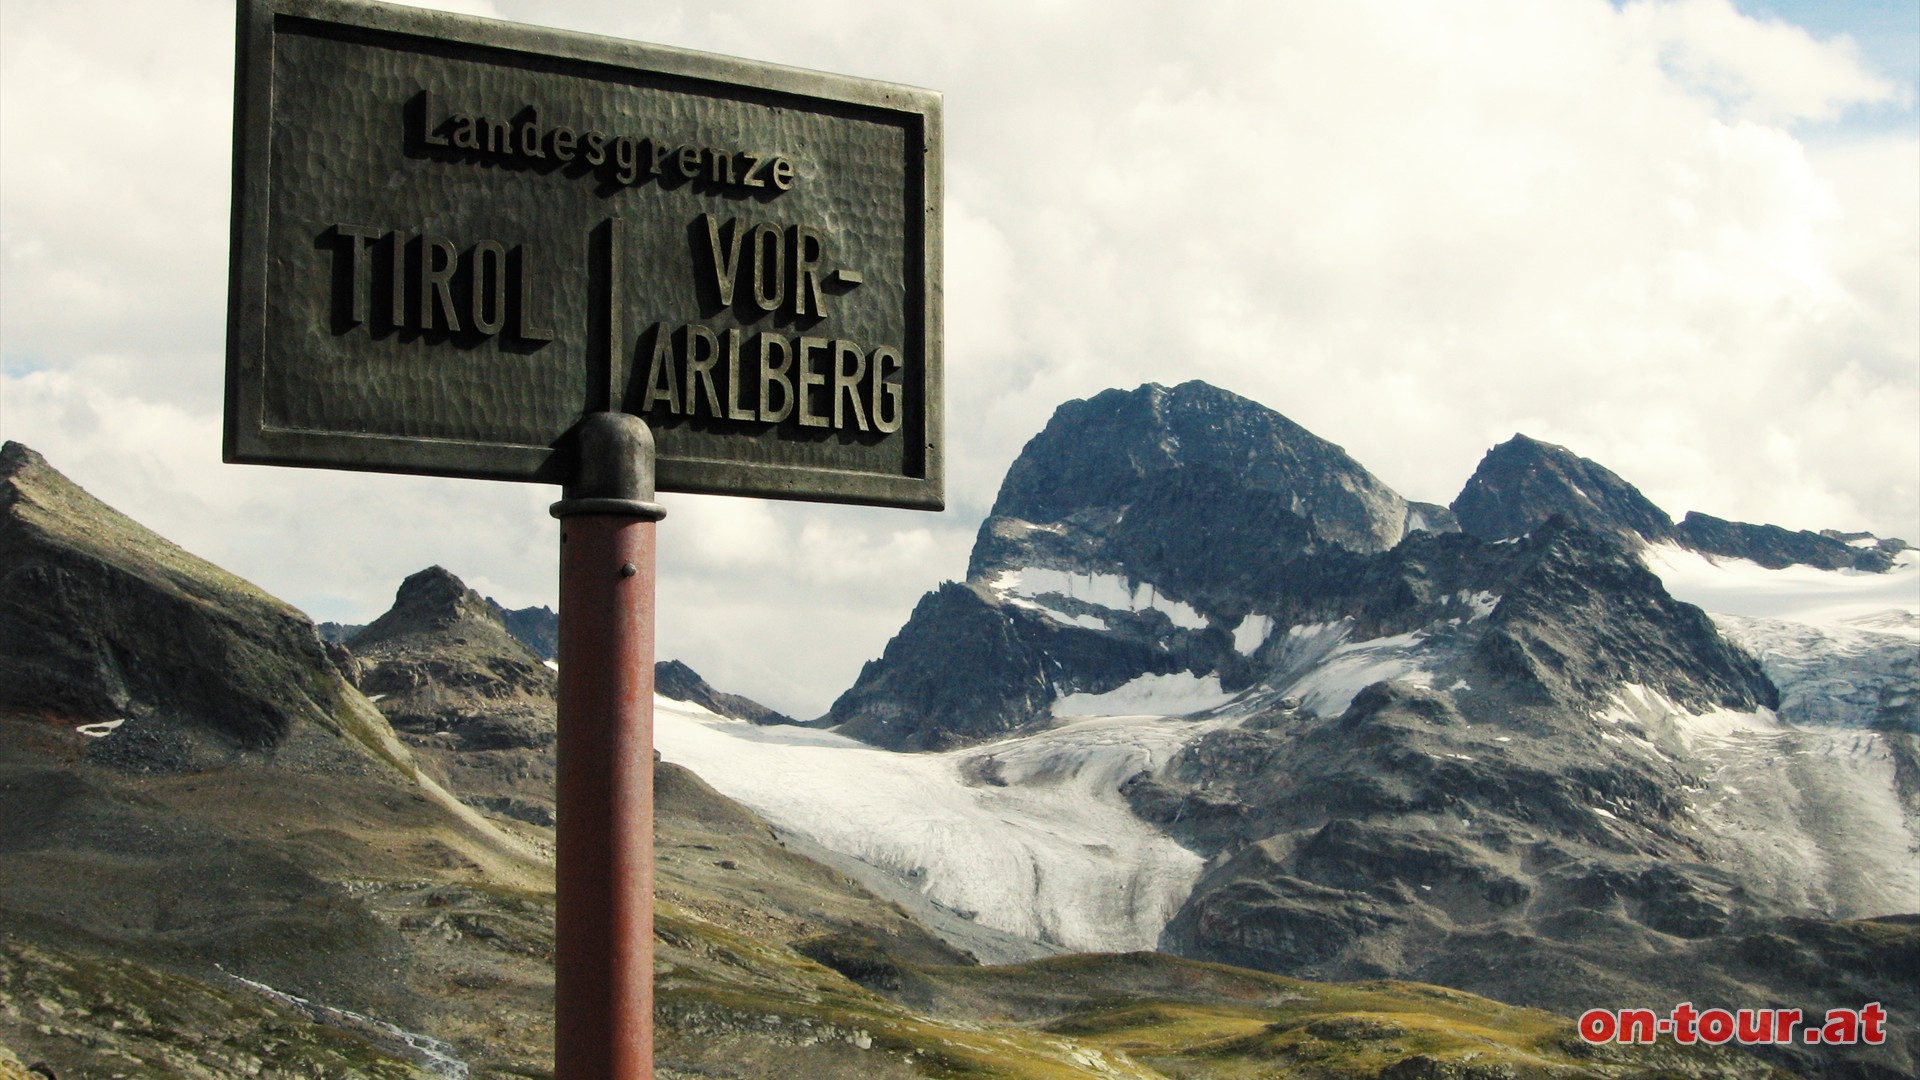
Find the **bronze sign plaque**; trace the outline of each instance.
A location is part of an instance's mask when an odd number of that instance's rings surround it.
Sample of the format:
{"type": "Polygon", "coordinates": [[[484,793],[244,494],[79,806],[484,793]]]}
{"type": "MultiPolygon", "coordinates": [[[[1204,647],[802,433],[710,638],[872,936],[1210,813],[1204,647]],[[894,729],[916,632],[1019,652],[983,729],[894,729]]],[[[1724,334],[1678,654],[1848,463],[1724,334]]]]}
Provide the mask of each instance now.
{"type": "Polygon", "coordinates": [[[616,409],[642,416],[655,433],[659,489],[932,508],[941,506],[940,99],[933,92],[654,46],[385,5],[318,0],[243,0],[239,27],[226,439],[227,460],[557,483],[554,447],[584,413],[616,409]]]}

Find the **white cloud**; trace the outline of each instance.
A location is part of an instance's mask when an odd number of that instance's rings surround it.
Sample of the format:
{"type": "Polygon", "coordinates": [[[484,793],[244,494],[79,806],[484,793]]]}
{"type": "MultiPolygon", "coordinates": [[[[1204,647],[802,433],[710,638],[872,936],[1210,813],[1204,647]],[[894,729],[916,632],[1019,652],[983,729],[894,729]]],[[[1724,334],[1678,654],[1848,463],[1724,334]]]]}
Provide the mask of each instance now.
{"type": "MultiPolygon", "coordinates": [[[[1346,449],[1412,499],[1449,501],[1486,447],[1519,431],[1564,444],[1617,470],[1666,508],[1802,527],[1866,527],[1920,541],[1920,138],[1907,131],[1856,137],[1833,123],[1858,106],[1912,109],[1912,88],[1867,69],[1851,42],[1740,15],[1723,0],[1669,3],[1217,4],[734,2],[627,4],[497,0],[479,13],[930,86],[946,93],[949,514],[939,515],[670,496],[661,535],[661,645],[717,682],[798,714],[816,714],[884,644],[922,591],[963,572],[967,547],[1005,468],[1061,401],[1112,387],[1203,378],[1265,402],[1346,449]]],[[[377,615],[404,574],[438,561],[509,604],[553,602],[555,571],[549,488],[219,465],[217,450],[224,326],[232,6],[221,0],[124,5],[0,3],[0,427],[153,527],[324,616],[377,615]]]]}
{"type": "Polygon", "coordinates": [[[1681,0],[1657,4],[1639,0],[1622,11],[1629,29],[1656,50],[1664,66],[1687,87],[1709,95],[1740,118],[1763,123],[1836,119],[1848,107],[1894,100],[1900,94],[1895,84],[1864,69],[1856,43],[1846,36],[1819,42],[1804,29],[1776,19],[1754,19],[1741,15],[1728,0],[1681,0]]]}

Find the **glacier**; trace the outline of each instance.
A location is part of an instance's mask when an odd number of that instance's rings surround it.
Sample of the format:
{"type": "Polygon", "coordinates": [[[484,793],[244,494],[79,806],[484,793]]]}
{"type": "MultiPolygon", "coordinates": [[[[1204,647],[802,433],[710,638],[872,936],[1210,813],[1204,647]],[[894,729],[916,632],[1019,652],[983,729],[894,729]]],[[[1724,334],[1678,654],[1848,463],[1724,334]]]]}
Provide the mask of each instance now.
{"type": "Polygon", "coordinates": [[[1776,712],[1690,714],[1646,691],[1632,708],[1622,699],[1619,709],[1674,737],[1704,775],[1693,809],[1704,840],[1751,885],[1791,908],[1842,919],[1920,911],[1920,823],[1901,800],[1895,746],[1883,727],[1912,725],[1920,686],[1920,551],[1902,551],[1887,573],[1818,569],[1802,565],[1770,570],[1746,560],[1709,557],[1668,544],[1649,547],[1642,558],[1674,596],[1705,608],[1722,634],[1754,655],[1782,695],[1776,712]]]}
{"type": "Polygon", "coordinates": [[[685,702],[656,697],[655,738],[663,759],[690,768],[724,794],[749,806],[773,824],[881,870],[950,912],[997,930],[1076,951],[1150,950],[1199,877],[1203,860],[1131,813],[1117,789],[1132,774],[1161,765],[1185,743],[1231,719],[1187,721],[1139,715],[1083,717],[1045,731],[942,753],[911,754],[882,750],[831,732],[788,726],[761,726],[721,717],[685,702]]]}

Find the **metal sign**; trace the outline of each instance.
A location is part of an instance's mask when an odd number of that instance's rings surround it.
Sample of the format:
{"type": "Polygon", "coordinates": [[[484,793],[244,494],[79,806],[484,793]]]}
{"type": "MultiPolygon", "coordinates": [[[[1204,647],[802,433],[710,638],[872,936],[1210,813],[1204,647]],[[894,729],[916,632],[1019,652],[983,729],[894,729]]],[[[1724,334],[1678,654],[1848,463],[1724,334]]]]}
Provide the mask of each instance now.
{"type": "Polygon", "coordinates": [[[612,410],[643,416],[656,437],[659,489],[931,508],[942,506],[940,97],[927,91],[660,47],[405,8],[327,0],[246,0],[240,14],[226,431],[226,460],[561,483],[561,438],[585,413],[612,410]]]}

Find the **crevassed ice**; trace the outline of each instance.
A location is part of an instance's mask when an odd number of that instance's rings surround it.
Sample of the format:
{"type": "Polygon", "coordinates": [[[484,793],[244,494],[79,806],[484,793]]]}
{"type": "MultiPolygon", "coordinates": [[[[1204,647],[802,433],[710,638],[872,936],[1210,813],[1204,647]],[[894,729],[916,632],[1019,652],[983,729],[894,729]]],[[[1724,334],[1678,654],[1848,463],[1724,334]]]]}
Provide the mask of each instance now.
{"type": "Polygon", "coordinates": [[[1704,782],[1691,807],[1699,840],[1715,850],[1718,861],[1755,889],[1788,906],[1842,919],[1920,910],[1920,832],[1904,812],[1896,785],[1894,751],[1884,733],[1850,728],[1810,728],[1784,722],[1765,709],[1749,712],[1720,709],[1694,715],[1651,689],[1628,684],[1596,718],[1623,732],[1637,727],[1698,771],[1704,782]]]}
{"type": "Polygon", "coordinates": [[[1198,879],[1203,860],[1132,814],[1117,788],[1126,778],[1162,764],[1189,740],[1226,721],[1173,722],[1157,717],[1101,717],[1076,720],[1042,732],[945,753],[896,753],[814,729],[757,726],[716,716],[696,705],[655,697],[656,741],[665,759],[692,769],[715,788],[780,826],[895,875],[946,908],[971,914],[981,925],[1082,951],[1151,949],[1198,879]],[[990,771],[1000,784],[967,780],[990,771]]]}
{"type": "MultiPolygon", "coordinates": [[[[1159,595],[1154,584],[1143,582],[1133,585],[1117,574],[1084,574],[1039,567],[1023,567],[1002,571],[988,582],[988,588],[1003,598],[1016,603],[1023,599],[1029,602],[1051,596],[1064,597],[1117,611],[1159,610],[1177,626],[1192,629],[1205,629],[1207,620],[1188,604],[1159,595]]],[[[1041,605],[1029,603],[1033,607],[1071,625],[1070,618],[1041,605]]]]}
{"type": "Polygon", "coordinates": [[[1254,614],[1249,614],[1243,618],[1234,631],[1234,647],[1241,655],[1250,655],[1271,635],[1274,623],[1270,616],[1254,614]]]}

